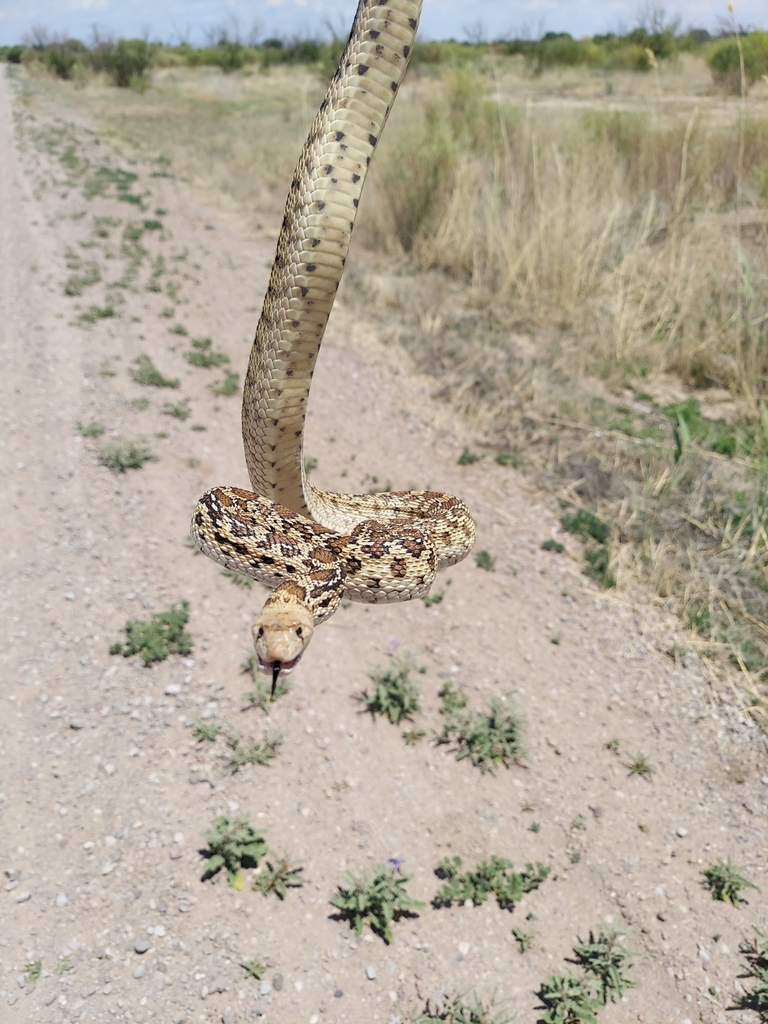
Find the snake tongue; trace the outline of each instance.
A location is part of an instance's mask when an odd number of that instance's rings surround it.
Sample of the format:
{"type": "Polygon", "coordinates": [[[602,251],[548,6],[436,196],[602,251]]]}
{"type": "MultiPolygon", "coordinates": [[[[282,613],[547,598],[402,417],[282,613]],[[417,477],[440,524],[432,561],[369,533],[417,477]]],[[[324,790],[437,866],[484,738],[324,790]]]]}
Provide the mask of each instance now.
{"type": "Polygon", "coordinates": [[[273,662],[272,671],[272,679],[271,700],[274,700],[275,691],[282,663],[277,660],[273,662]]]}

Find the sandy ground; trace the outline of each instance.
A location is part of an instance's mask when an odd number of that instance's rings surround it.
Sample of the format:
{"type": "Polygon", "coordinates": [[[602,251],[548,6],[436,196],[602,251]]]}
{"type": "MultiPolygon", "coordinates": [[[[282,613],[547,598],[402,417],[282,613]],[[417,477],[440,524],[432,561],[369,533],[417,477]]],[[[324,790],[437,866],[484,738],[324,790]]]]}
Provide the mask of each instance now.
{"type": "Polygon", "coordinates": [[[768,767],[763,740],[692,653],[677,664],[662,652],[677,636],[638,596],[600,594],[581,573],[580,543],[560,535],[556,516],[513,470],[486,461],[459,467],[456,457],[472,438],[401,355],[340,308],[335,312],[315,378],[308,441],[318,483],[335,489],[428,486],[462,495],[476,514],[480,548],[495,557],[495,571],[482,571],[471,558],[451,571],[441,604],[343,608],[317,633],[291,686],[268,716],[243,702],[250,621],[265,591],[237,586],[187,546],[187,523],[196,497],[214,483],[246,486],[237,397],[216,397],[206,386],[222,374],[187,364],[188,337],[168,332],[174,323],[212,339],[242,375],[275,240],[249,233],[192,198],[183,185],[121,155],[58,112],[23,104],[7,80],[0,82],[0,279],[2,544],[0,814],[0,1021],[21,1021],[396,1022],[445,990],[492,994],[524,1024],[541,1018],[536,992],[547,975],[564,969],[573,944],[608,922],[639,955],[631,972],[638,986],[599,1014],[601,1022],[752,1022],[756,1014],[730,1010],[741,993],[739,943],[756,926],[768,928],[768,767]],[[432,909],[396,923],[392,946],[333,918],[329,899],[344,876],[397,856],[413,878],[408,891],[428,903],[440,886],[433,869],[449,853],[471,866],[493,854],[551,865],[552,875],[510,913],[495,906],[432,909]],[[473,706],[510,691],[527,722],[526,764],[484,775],[433,739],[441,729],[437,692],[448,679],[464,686],[473,706]],[[275,850],[302,860],[307,883],[281,901],[201,879],[203,833],[221,813],[249,814],[275,850]],[[423,666],[422,742],[406,747],[398,727],[361,713],[355,697],[394,648],[410,650],[423,666]],[[190,602],[194,654],[151,666],[107,653],[130,617],[145,617],[183,599],[190,602]],[[128,220],[155,216],[166,226],[141,238],[148,252],[115,317],[84,328],[75,320],[121,273],[120,234],[128,220]],[[193,740],[191,721],[212,714],[246,737],[280,732],[284,742],[273,765],[229,773],[224,740],[202,746],[193,740]],[[92,165],[131,168],[147,212],[108,196],[84,199],[82,181],[67,184],[69,143],[92,165]],[[95,420],[111,434],[148,437],[157,459],[118,477],[97,463],[98,443],[78,436],[74,423],[95,420]],[[701,884],[702,867],[729,855],[758,886],[740,907],[715,902],[701,884]],[[178,391],[141,388],[127,372],[142,351],[182,384],[178,391]],[[74,255],[99,262],[103,280],[73,298],[63,293],[74,255]],[[158,253],[177,301],[145,288],[158,253]],[[246,979],[239,963],[256,956],[267,964],[266,985],[246,979]],[[628,774],[627,764],[641,751],[656,770],[650,780],[628,774]],[[190,420],[163,415],[163,404],[190,398],[190,420]],[[532,948],[521,955],[511,927],[535,931],[532,948]],[[94,234],[95,217],[119,219],[109,240],[94,234]],[[567,544],[564,556],[539,549],[551,535],[567,544]],[[35,984],[24,966],[39,958],[43,971],[35,984]]]}

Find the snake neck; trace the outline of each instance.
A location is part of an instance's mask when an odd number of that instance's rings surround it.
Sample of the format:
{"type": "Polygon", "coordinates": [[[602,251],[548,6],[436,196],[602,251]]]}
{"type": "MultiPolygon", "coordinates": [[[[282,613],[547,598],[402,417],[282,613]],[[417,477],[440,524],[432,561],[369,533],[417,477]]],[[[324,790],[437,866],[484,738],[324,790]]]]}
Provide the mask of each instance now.
{"type": "Polygon", "coordinates": [[[345,52],[305,143],[293,177],[269,283],[250,357],[243,393],[242,428],[247,467],[254,492],[304,515],[311,515],[313,502],[303,467],[303,437],[312,375],[334,299],[342,276],[360,197],[372,156],[405,72],[418,26],[422,0],[393,0],[385,5],[376,0],[361,0],[345,52]]]}

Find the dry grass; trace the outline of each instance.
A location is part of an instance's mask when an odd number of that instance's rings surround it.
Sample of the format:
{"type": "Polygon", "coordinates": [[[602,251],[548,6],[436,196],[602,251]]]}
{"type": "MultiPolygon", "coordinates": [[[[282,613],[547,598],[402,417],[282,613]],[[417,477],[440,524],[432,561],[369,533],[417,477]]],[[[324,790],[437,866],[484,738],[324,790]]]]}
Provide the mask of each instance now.
{"type": "MultiPolygon", "coordinates": [[[[576,69],[527,78],[516,59],[411,74],[394,111],[366,188],[355,245],[376,254],[349,265],[343,293],[346,302],[387,307],[387,329],[495,450],[518,454],[536,476],[572,506],[590,508],[611,524],[610,573],[621,586],[640,581],[690,623],[692,642],[741,678],[742,704],[768,725],[768,538],[764,524],[768,473],[768,146],[768,90],[756,87],[748,102],[711,94],[703,62],[689,57],[653,75],[603,74],[576,69]],[[689,396],[701,405],[678,405],[689,396]]],[[[157,158],[228,208],[247,210],[270,227],[277,225],[292,167],[323,88],[317,75],[294,68],[226,77],[210,69],[161,71],[146,94],[112,91],[95,81],[79,91],[58,82],[39,86],[68,94],[113,133],[157,158]]]]}

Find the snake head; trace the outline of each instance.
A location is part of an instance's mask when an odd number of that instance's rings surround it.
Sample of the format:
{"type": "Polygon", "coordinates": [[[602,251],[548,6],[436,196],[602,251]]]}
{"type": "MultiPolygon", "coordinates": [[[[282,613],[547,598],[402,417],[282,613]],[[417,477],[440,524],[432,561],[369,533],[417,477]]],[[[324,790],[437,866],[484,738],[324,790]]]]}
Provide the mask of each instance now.
{"type": "Polygon", "coordinates": [[[299,603],[276,603],[272,604],[268,601],[254,622],[252,628],[253,641],[260,671],[271,675],[273,693],[279,677],[290,673],[299,661],[311,638],[314,630],[313,617],[309,609],[299,603]]]}

